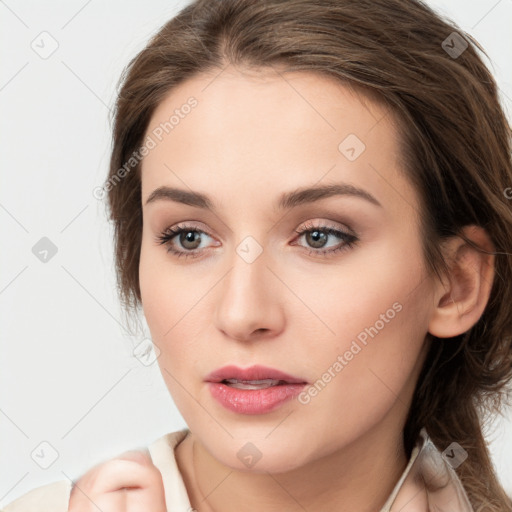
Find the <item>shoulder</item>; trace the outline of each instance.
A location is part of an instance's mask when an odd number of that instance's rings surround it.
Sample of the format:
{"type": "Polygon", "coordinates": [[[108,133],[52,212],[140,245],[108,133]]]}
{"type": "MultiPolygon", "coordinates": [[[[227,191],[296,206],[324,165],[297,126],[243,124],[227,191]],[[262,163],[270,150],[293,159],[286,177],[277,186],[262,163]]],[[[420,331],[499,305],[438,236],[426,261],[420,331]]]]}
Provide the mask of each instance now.
{"type": "Polygon", "coordinates": [[[68,480],[61,480],[44,485],[31,490],[2,508],[0,512],[67,512],[68,508],[69,498],[72,486],[72,481],[68,480]]]}
{"type": "MultiPolygon", "coordinates": [[[[33,489],[24,494],[1,508],[0,512],[67,512],[72,488],[75,483],[71,480],[59,480],[33,489]]],[[[154,465],[159,469],[167,485],[165,491],[174,498],[185,498],[186,492],[177,468],[174,455],[174,449],[187,434],[187,429],[165,434],[147,446],[154,465]],[[167,486],[173,488],[168,490],[167,486]]]]}

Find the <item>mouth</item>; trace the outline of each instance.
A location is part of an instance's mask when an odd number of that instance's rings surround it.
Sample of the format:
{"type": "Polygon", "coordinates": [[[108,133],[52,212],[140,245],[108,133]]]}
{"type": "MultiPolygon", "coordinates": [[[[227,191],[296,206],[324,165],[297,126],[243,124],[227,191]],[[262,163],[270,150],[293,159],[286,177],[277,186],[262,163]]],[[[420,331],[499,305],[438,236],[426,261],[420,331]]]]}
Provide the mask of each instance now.
{"type": "Polygon", "coordinates": [[[292,384],[307,384],[306,380],[300,377],[293,376],[276,369],[259,365],[255,365],[245,369],[236,366],[230,365],[218,369],[210,373],[205,380],[206,382],[221,383],[240,389],[264,389],[273,386],[292,384]]]}
{"type": "Polygon", "coordinates": [[[205,380],[209,386],[211,396],[227,409],[238,414],[262,414],[271,412],[298,395],[308,383],[305,379],[287,374],[278,370],[261,366],[255,366],[245,369],[234,366],[226,366],[211,373],[205,380]]]}
{"type": "Polygon", "coordinates": [[[284,385],[290,383],[283,380],[268,379],[256,380],[225,379],[220,382],[226,385],[237,389],[252,390],[266,389],[273,386],[284,385]]]}

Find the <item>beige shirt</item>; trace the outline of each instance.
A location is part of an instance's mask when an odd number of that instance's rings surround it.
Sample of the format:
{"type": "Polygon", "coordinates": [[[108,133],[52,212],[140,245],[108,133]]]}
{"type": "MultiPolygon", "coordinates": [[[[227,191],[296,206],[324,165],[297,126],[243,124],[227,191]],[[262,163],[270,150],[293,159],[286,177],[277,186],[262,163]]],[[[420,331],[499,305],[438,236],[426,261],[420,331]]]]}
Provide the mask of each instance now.
{"type": "MultiPolygon", "coordinates": [[[[450,447],[441,454],[423,428],[409,460],[408,464],[380,512],[430,512],[442,510],[453,512],[474,512],[461,482],[453,468],[464,462],[461,454],[456,445],[450,451],[450,447]]],[[[164,487],[167,512],[193,512],[183,480],[177,465],[174,452],[175,448],[187,435],[188,429],[165,434],[148,446],[153,463],[161,471],[164,487]]],[[[7,505],[0,512],[67,512],[73,482],[69,480],[61,480],[33,489],[7,505]]]]}

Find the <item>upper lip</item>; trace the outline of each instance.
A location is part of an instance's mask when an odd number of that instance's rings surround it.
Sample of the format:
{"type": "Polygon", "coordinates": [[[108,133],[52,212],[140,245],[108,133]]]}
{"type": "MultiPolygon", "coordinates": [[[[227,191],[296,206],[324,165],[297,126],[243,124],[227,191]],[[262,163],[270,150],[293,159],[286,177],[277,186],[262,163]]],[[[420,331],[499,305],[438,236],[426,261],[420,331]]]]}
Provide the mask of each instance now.
{"type": "Polygon", "coordinates": [[[246,368],[242,368],[232,365],[222,367],[211,372],[205,379],[206,382],[213,382],[217,383],[229,379],[246,380],[244,381],[262,380],[266,379],[281,380],[287,383],[293,384],[298,383],[307,383],[304,379],[290,375],[279,370],[261,365],[256,365],[246,368]]]}

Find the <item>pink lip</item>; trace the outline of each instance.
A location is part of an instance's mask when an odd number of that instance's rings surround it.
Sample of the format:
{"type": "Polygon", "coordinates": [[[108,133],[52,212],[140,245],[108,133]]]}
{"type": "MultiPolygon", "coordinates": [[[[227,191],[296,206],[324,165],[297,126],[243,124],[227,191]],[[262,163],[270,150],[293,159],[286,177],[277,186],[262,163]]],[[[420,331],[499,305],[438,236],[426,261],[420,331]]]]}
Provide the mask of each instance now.
{"type": "Polygon", "coordinates": [[[300,393],[307,383],[305,380],[271,368],[258,365],[245,369],[234,366],[223,367],[209,374],[205,380],[208,384],[212,396],[227,409],[237,413],[246,414],[263,414],[274,410],[300,393]],[[278,385],[272,386],[268,388],[252,390],[234,388],[222,382],[225,379],[252,380],[272,379],[283,381],[278,385]]]}
{"type": "Polygon", "coordinates": [[[208,382],[220,382],[226,379],[251,380],[273,379],[285,381],[285,383],[294,384],[303,384],[307,383],[305,380],[299,377],[295,377],[275,369],[259,365],[255,365],[245,369],[233,365],[229,365],[213,371],[204,380],[208,382]]]}

